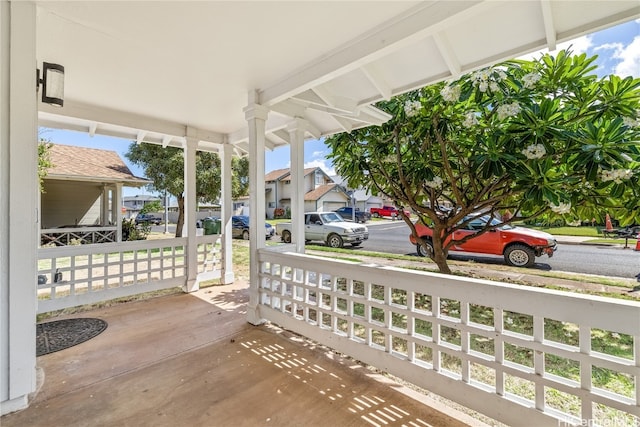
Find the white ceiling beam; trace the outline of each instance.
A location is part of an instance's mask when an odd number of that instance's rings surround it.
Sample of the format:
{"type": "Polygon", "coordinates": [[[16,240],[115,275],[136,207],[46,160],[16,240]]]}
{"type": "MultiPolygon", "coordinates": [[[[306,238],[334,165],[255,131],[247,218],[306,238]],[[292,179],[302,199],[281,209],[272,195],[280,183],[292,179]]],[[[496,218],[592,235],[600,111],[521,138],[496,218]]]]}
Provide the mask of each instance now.
{"type": "Polygon", "coordinates": [[[163,148],[166,148],[171,143],[172,139],[172,137],[168,135],[165,135],[162,140],[162,144],[163,148]]]}
{"type": "Polygon", "coordinates": [[[548,50],[552,51],[555,50],[557,45],[557,36],[555,32],[555,27],[552,10],[551,1],[549,0],[542,0],[540,2],[546,37],[548,50]]]}
{"type": "Polygon", "coordinates": [[[377,70],[375,70],[372,64],[368,64],[370,65],[363,66],[361,70],[365,76],[374,86],[384,100],[389,100],[392,96],[392,90],[390,86],[377,70]]]}
{"type": "Polygon", "coordinates": [[[325,101],[325,105],[327,105],[333,108],[349,113],[354,113],[358,110],[358,105],[356,101],[352,99],[329,93],[323,86],[313,87],[312,91],[318,95],[321,99],[325,101]]]}
{"type": "Polygon", "coordinates": [[[290,144],[290,133],[283,129],[276,130],[278,131],[273,132],[273,136],[274,135],[282,140],[284,143],[289,144],[290,144]]]}
{"type": "Polygon", "coordinates": [[[140,131],[137,133],[136,142],[137,144],[141,144],[144,140],[147,134],[148,133],[144,131],[140,131]]]}
{"type": "Polygon", "coordinates": [[[459,61],[456,57],[453,49],[449,40],[444,33],[440,32],[433,35],[434,40],[436,45],[446,64],[451,73],[453,79],[457,79],[461,74],[462,69],[459,61]]]}
{"type": "Polygon", "coordinates": [[[91,122],[89,126],[89,134],[91,137],[95,136],[95,135],[98,125],[96,122],[91,122]]]}
{"type": "Polygon", "coordinates": [[[397,49],[450,26],[452,22],[458,21],[474,15],[488,8],[495,7],[497,2],[473,0],[468,2],[457,1],[443,2],[428,2],[422,3],[360,37],[313,61],[295,73],[260,92],[260,103],[266,106],[272,106],[296,94],[307,90],[345,74],[386,55],[397,49]]]}
{"type": "Polygon", "coordinates": [[[344,118],[338,116],[334,116],[334,118],[338,123],[342,129],[346,132],[350,133],[353,129],[353,123],[344,118]]]}
{"type": "MultiPolygon", "coordinates": [[[[135,139],[135,135],[141,130],[151,133],[155,133],[182,138],[186,135],[186,125],[176,123],[129,112],[116,110],[77,102],[65,99],[65,103],[62,109],[43,103],[38,103],[39,112],[46,115],[45,120],[52,124],[58,124],[50,127],[62,128],[69,124],[69,118],[102,124],[120,126],[131,130],[131,134],[127,139],[135,139]]],[[[212,131],[199,129],[196,136],[202,140],[215,143],[222,143],[225,135],[212,131]]]]}

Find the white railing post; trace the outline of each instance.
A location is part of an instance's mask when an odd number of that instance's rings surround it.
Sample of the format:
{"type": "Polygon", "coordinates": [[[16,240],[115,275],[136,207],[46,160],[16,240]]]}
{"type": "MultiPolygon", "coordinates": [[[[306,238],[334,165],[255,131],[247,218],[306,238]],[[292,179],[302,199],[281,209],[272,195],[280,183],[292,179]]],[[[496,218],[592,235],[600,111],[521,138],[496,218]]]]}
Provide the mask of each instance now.
{"type": "Polygon", "coordinates": [[[256,325],[263,323],[259,308],[260,268],[258,261],[258,250],[266,246],[265,226],[265,125],[268,115],[268,109],[259,104],[259,97],[257,91],[250,91],[248,105],[244,110],[246,119],[248,123],[249,145],[249,165],[250,195],[251,204],[250,209],[250,274],[249,301],[247,309],[247,319],[249,323],[256,325]]]}
{"type": "MultiPolygon", "coordinates": [[[[186,231],[187,239],[186,258],[187,256],[187,275],[185,284],[183,290],[186,292],[193,292],[198,290],[197,273],[196,209],[197,205],[196,180],[196,155],[198,140],[188,135],[184,147],[184,199],[185,221],[183,227],[183,232],[186,231]]],[[[187,127],[187,133],[189,134],[191,129],[187,127]]]]}
{"type": "Polygon", "coordinates": [[[231,145],[225,144],[220,149],[221,163],[222,167],[221,182],[222,203],[221,210],[221,249],[222,253],[221,280],[223,284],[229,284],[234,282],[234,277],[232,261],[232,226],[231,222],[232,216],[232,155],[233,149],[231,145]]]}
{"type": "Polygon", "coordinates": [[[307,121],[297,118],[288,125],[288,129],[290,137],[290,148],[292,191],[291,194],[291,216],[292,240],[298,253],[304,253],[305,244],[304,203],[304,138],[307,121]]]}

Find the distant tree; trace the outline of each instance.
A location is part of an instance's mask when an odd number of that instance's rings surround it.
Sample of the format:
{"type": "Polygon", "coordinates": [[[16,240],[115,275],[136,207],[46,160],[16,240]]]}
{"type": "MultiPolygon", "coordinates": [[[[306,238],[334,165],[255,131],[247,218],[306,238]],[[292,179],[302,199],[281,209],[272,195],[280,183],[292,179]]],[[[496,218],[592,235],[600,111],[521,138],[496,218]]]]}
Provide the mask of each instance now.
{"type": "MultiPolygon", "coordinates": [[[[184,223],[184,163],[183,150],[175,147],[163,147],[159,145],[145,143],[141,144],[132,143],[125,155],[130,161],[144,169],[144,175],[151,180],[156,191],[169,193],[177,199],[179,212],[178,221],[176,227],[176,237],[181,237],[184,223]]],[[[196,155],[196,196],[201,203],[218,201],[221,185],[221,165],[219,156],[215,153],[198,151],[196,155]]],[[[240,163],[239,172],[234,171],[235,179],[248,181],[248,167],[243,167],[244,163],[240,163]]]]}
{"type": "MultiPolygon", "coordinates": [[[[352,188],[363,187],[391,198],[397,205],[412,208],[423,223],[433,227],[433,242],[419,241],[428,252],[433,247],[431,256],[441,272],[451,273],[446,261],[449,248],[469,240],[473,235],[460,240],[452,239],[455,231],[464,227],[475,217],[486,215],[499,219],[507,210],[521,219],[532,218],[547,214],[571,221],[581,218],[602,217],[607,211],[623,223],[640,222],[640,79],[611,76],[599,79],[593,74],[595,57],[573,56],[566,50],[554,56],[547,54],[534,61],[511,61],[466,75],[454,82],[443,82],[379,103],[378,107],[393,115],[387,123],[333,136],[327,139],[334,166],[352,188]]],[[[405,217],[405,221],[416,235],[414,223],[405,217]]],[[[488,226],[477,234],[488,232],[497,226],[488,226]]]]}
{"type": "Polygon", "coordinates": [[[232,167],[233,171],[232,180],[232,198],[236,199],[244,196],[248,196],[249,192],[249,164],[248,157],[234,157],[232,160],[232,167]]]}
{"type": "Polygon", "coordinates": [[[44,138],[40,138],[38,145],[38,169],[37,167],[39,183],[40,192],[44,194],[44,179],[48,173],[48,169],[53,166],[50,156],[50,152],[52,144],[50,141],[44,138]]]}
{"type": "Polygon", "coordinates": [[[144,204],[143,208],[140,211],[141,214],[159,212],[163,210],[164,210],[164,208],[161,202],[157,200],[152,201],[144,204]]]}

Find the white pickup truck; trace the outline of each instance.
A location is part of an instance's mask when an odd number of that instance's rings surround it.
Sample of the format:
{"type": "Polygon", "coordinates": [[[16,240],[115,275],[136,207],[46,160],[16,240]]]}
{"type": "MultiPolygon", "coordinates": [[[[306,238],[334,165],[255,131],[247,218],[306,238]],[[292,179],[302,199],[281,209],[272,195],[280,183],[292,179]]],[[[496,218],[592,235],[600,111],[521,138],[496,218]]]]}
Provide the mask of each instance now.
{"type": "MultiPolygon", "coordinates": [[[[342,217],[334,212],[312,212],[305,214],[304,220],[305,224],[305,241],[321,241],[334,248],[341,248],[346,244],[353,246],[357,246],[370,237],[366,226],[344,221],[342,217]]],[[[276,226],[276,234],[278,234],[283,242],[287,243],[291,243],[291,223],[278,223],[276,226]]]]}

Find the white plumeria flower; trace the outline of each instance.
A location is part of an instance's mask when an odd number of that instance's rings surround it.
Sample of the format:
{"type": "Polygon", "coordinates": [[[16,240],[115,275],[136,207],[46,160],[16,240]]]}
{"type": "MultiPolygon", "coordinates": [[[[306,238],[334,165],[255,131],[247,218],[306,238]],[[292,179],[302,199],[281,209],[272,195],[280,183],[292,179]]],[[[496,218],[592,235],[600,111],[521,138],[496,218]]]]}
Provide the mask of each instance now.
{"type": "Polygon", "coordinates": [[[507,79],[507,75],[503,69],[498,69],[496,72],[500,81],[506,80],[507,79]]]}
{"type": "Polygon", "coordinates": [[[483,93],[487,91],[488,87],[488,83],[485,81],[483,81],[479,83],[478,88],[483,93]]]}
{"type": "Polygon", "coordinates": [[[518,115],[521,110],[521,108],[517,102],[512,102],[514,103],[500,105],[497,109],[498,120],[503,120],[508,117],[512,117],[518,115]]]}
{"type": "Polygon", "coordinates": [[[550,203],[550,207],[552,211],[558,214],[566,214],[570,212],[571,208],[571,203],[560,203],[557,205],[550,203]]]}
{"type": "Polygon", "coordinates": [[[438,188],[442,186],[443,182],[443,181],[440,177],[436,176],[431,181],[427,181],[426,180],[425,185],[432,188],[438,188]]]}
{"type": "Polygon", "coordinates": [[[525,148],[527,149],[522,150],[522,153],[529,159],[537,159],[541,158],[546,154],[546,150],[543,144],[532,144],[525,148]]]}
{"type": "Polygon", "coordinates": [[[445,101],[450,102],[456,102],[459,100],[461,92],[461,87],[459,86],[448,85],[443,88],[440,93],[445,101]]]}
{"type": "Polygon", "coordinates": [[[613,170],[601,170],[601,179],[603,182],[612,181],[619,184],[624,180],[630,179],[634,174],[632,170],[628,169],[617,169],[613,170]]]}
{"type": "Polygon", "coordinates": [[[611,335],[612,339],[613,338],[619,339],[620,337],[620,335],[618,333],[614,332],[611,335]]]}
{"type": "Polygon", "coordinates": [[[537,73],[530,73],[523,76],[524,87],[528,89],[530,89],[534,87],[537,82],[541,79],[541,76],[537,73]]]}
{"type": "Polygon", "coordinates": [[[404,106],[404,110],[407,117],[412,117],[416,116],[419,112],[422,106],[423,105],[419,102],[421,101],[413,100],[415,101],[407,101],[404,106]]]}
{"type": "Polygon", "coordinates": [[[465,115],[465,118],[462,124],[464,127],[469,128],[476,126],[479,122],[477,116],[475,112],[470,112],[465,115]]]}
{"type": "Polygon", "coordinates": [[[636,127],[640,126],[640,120],[636,118],[632,117],[623,117],[623,123],[625,126],[632,127],[636,127]]]}
{"type": "Polygon", "coordinates": [[[489,84],[489,89],[490,87],[491,91],[495,92],[499,91],[500,88],[497,82],[491,81],[489,84]]]}
{"type": "Polygon", "coordinates": [[[513,325],[514,322],[512,318],[506,318],[505,320],[505,324],[506,323],[510,325],[513,325]]]}

